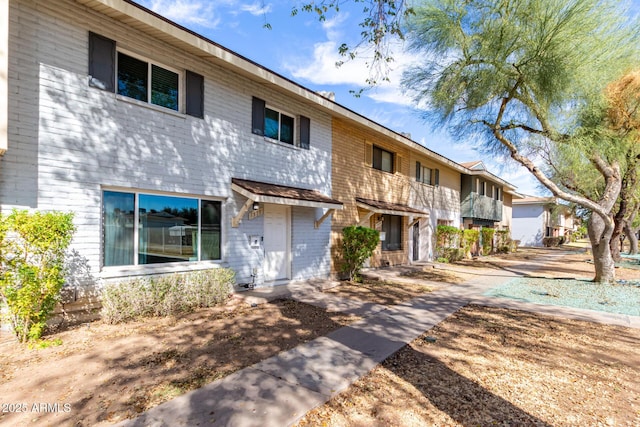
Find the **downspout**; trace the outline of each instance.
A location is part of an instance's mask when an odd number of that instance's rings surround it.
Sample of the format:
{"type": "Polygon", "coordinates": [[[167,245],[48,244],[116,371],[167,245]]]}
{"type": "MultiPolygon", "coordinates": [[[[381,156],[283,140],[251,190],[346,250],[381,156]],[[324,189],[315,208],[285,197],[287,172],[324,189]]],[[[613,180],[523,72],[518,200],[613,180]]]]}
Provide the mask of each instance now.
{"type": "Polygon", "coordinates": [[[8,148],[8,80],[9,76],[8,72],[9,60],[8,62],[9,48],[9,0],[0,0],[0,156],[4,155],[8,148]]]}

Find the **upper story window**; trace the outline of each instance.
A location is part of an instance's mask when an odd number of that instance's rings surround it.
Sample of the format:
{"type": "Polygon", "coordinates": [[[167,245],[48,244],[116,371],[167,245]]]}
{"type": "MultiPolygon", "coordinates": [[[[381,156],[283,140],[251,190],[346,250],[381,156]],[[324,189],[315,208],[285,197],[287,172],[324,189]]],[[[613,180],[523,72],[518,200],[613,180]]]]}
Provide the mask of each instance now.
{"type": "Polygon", "coordinates": [[[486,195],[486,191],[487,183],[483,181],[480,182],[479,194],[484,196],[486,195]]]}
{"type": "Polygon", "coordinates": [[[440,169],[435,169],[429,168],[419,163],[421,162],[416,162],[416,181],[421,182],[424,184],[433,185],[437,186],[440,185],[440,169]]]}
{"type": "Polygon", "coordinates": [[[188,70],[175,70],[141,58],[116,48],[116,42],[100,35],[89,32],[89,85],[107,91],[129,98],[176,111],[200,118],[204,118],[204,77],[188,70]]]}
{"type": "Polygon", "coordinates": [[[416,162],[416,181],[421,182],[425,184],[437,186],[439,185],[439,169],[434,169],[423,166],[420,162],[416,162]]]}
{"type": "Polygon", "coordinates": [[[270,138],[289,144],[294,144],[294,118],[279,111],[266,107],[265,107],[264,130],[264,136],[270,138]]]}
{"type": "Polygon", "coordinates": [[[386,172],[393,173],[394,158],[394,154],[379,147],[373,145],[373,160],[372,164],[373,168],[386,172]]]}
{"type": "Polygon", "coordinates": [[[432,171],[429,167],[422,166],[417,180],[420,182],[431,185],[431,179],[432,171]]]}
{"type": "Polygon", "coordinates": [[[252,133],[259,135],[287,144],[306,149],[310,149],[310,119],[303,116],[294,117],[293,115],[285,113],[271,106],[267,107],[266,102],[260,98],[252,97],[252,133]]]}
{"type": "Polygon", "coordinates": [[[117,93],[121,95],[141,101],[178,111],[180,106],[180,74],[172,70],[118,51],[117,60],[117,93]]]}

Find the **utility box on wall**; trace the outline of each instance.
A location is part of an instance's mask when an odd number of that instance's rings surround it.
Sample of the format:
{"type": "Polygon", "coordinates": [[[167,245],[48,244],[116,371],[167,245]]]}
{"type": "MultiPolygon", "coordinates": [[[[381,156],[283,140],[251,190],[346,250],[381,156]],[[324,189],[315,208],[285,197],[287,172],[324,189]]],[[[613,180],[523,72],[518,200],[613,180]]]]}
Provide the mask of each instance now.
{"type": "Polygon", "coordinates": [[[261,236],[253,235],[251,236],[249,236],[250,242],[250,247],[253,249],[260,249],[262,237],[261,236]]]}

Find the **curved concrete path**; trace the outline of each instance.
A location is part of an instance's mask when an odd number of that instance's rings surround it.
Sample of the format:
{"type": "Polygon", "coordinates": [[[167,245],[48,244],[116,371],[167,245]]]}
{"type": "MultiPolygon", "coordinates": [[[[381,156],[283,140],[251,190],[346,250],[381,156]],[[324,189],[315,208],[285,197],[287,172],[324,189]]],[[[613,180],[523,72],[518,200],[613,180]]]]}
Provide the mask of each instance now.
{"type": "MultiPolygon", "coordinates": [[[[395,352],[469,303],[493,305],[554,315],[640,328],[640,318],[559,307],[553,307],[482,297],[486,290],[518,275],[517,270],[479,277],[471,283],[451,285],[396,306],[385,306],[336,297],[318,292],[318,287],[323,283],[305,284],[293,284],[277,289],[256,290],[245,295],[249,302],[288,296],[307,303],[362,316],[361,320],[321,337],[258,363],[156,407],[135,419],[122,422],[118,426],[261,426],[288,426],[293,424],[309,411],[345,389],[395,352]]],[[[530,272],[535,266],[524,269],[530,272]]]]}

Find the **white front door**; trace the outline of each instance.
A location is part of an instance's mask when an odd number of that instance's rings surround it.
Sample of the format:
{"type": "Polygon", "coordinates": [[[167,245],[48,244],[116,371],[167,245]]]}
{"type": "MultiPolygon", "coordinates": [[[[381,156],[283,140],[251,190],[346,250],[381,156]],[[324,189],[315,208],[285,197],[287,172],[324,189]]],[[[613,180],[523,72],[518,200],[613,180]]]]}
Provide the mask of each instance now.
{"type": "Polygon", "coordinates": [[[264,249],[265,253],[264,268],[264,275],[265,281],[271,281],[288,278],[289,274],[289,207],[284,205],[264,204],[264,249]]]}

